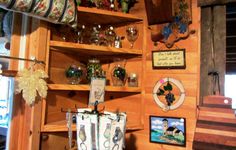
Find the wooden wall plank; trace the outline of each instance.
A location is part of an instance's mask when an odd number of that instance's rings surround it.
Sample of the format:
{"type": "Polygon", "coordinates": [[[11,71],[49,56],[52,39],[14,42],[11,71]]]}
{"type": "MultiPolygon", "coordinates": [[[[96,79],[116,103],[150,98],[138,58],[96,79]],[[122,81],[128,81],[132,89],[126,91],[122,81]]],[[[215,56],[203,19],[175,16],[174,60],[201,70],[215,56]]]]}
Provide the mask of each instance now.
{"type": "MultiPolygon", "coordinates": [[[[128,133],[126,138],[127,142],[127,150],[141,150],[145,149],[152,150],[156,149],[171,150],[175,149],[182,150],[186,149],[191,150],[192,148],[192,143],[196,124],[196,120],[197,114],[196,112],[199,89],[200,61],[200,49],[199,45],[200,33],[200,10],[197,6],[197,0],[192,0],[192,14],[193,22],[190,27],[196,31],[196,33],[189,36],[186,40],[181,40],[176,43],[179,48],[186,48],[186,62],[187,66],[185,70],[176,69],[170,70],[164,70],[159,69],[153,70],[151,62],[151,54],[152,50],[157,50],[168,49],[162,44],[158,43],[158,47],[154,47],[150,37],[150,31],[146,29],[146,38],[147,42],[145,50],[146,50],[146,57],[145,63],[146,65],[144,73],[145,74],[144,85],[144,89],[145,93],[143,106],[144,114],[144,130],[133,132],[128,133]],[[181,117],[185,117],[187,121],[187,142],[186,147],[181,147],[171,146],[163,144],[154,143],[150,143],[149,138],[149,115],[164,116],[181,117]],[[152,91],[154,86],[157,81],[165,77],[171,77],[181,81],[185,88],[187,95],[183,104],[179,109],[166,112],[162,111],[157,105],[154,100],[152,95],[152,91]]],[[[175,49],[176,47],[172,48],[175,49]]]]}
{"type": "MultiPolygon", "coordinates": [[[[22,129],[23,123],[23,112],[21,108],[23,107],[22,104],[22,97],[19,95],[15,95],[13,99],[14,99],[13,103],[11,124],[10,125],[9,150],[20,150],[22,140],[19,140],[21,135],[20,134],[22,129]]],[[[11,56],[19,57],[19,47],[21,31],[22,17],[22,15],[15,13],[14,12],[13,23],[13,28],[12,33],[16,33],[14,34],[12,34],[11,41],[11,56]]],[[[10,64],[9,69],[14,70],[18,70],[18,61],[10,61],[10,64]]]]}

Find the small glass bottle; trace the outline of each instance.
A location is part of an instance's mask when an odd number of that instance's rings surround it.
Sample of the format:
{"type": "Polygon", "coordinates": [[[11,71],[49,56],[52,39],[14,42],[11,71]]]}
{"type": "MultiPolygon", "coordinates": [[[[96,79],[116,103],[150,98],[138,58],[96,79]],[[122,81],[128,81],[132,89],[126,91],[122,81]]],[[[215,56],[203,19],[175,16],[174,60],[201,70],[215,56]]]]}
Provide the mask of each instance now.
{"type": "Polygon", "coordinates": [[[120,36],[116,36],[114,44],[115,49],[116,48],[122,48],[122,44],[120,36]]]}
{"type": "Polygon", "coordinates": [[[128,79],[128,86],[131,87],[138,87],[138,77],[136,73],[130,73],[128,79]]]}

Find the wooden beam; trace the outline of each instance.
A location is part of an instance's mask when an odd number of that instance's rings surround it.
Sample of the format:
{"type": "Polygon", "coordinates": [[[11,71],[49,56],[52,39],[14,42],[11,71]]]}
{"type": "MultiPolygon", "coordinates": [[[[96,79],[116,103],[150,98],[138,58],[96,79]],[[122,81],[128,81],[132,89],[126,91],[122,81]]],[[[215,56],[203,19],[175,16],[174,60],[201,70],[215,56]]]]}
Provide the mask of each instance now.
{"type": "Polygon", "coordinates": [[[210,19],[212,16],[211,9],[209,8],[202,8],[201,11],[201,59],[200,64],[201,68],[200,75],[200,105],[202,105],[203,101],[203,97],[207,95],[211,92],[212,86],[211,88],[211,83],[208,76],[208,67],[209,69],[212,65],[211,57],[210,53],[211,47],[211,41],[209,37],[211,37],[210,27],[211,23],[210,19]],[[205,87],[206,86],[208,87],[205,87]]]}
{"type": "MultiPolygon", "coordinates": [[[[11,123],[10,130],[10,137],[9,150],[36,150],[40,148],[40,137],[41,105],[40,101],[32,107],[26,104],[23,99],[21,94],[19,94],[14,96],[12,115],[13,117],[11,123]]],[[[46,50],[47,30],[46,25],[37,19],[33,19],[31,23],[33,24],[29,25],[27,37],[25,53],[26,53],[25,58],[29,58],[33,56],[44,61],[45,61],[46,57],[46,50]]],[[[19,45],[21,37],[22,15],[14,13],[12,38],[11,41],[11,56],[19,57],[19,45]]],[[[17,70],[19,65],[18,61],[12,60],[10,65],[10,69],[17,70]]],[[[3,74],[6,75],[12,76],[16,74],[16,72],[8,71],[3,71],[3,74]]],[[[30,63],[26,63],[26,67],[29,67],[30,63]]]]}
{"type": "Polygon", "coordinates": [[[236,53],[228,53],[225,55],[236,55],[236,53]]]}
{"type": "MultiPolygon", "coordinates": [[[[21,96],[15,94],[13,100],[14,98],[12,109],[12,117],[10,126],[9,145],[8,149],[11,150],[20,150],[21,144],[21,140],[17,140],[21,138],[20,131],[22,127],[22,114],[24,113],[22,109],[21,108],[21,100],[22,100],[21,96]]],[[[19,47],[21,31],[22,17],[23,16],[17,13],[15,13],[14,12],[12,25],[13,25],[12,29],[11,46],[11,51],[10,49],[11,54],[9,55],[18,57],[19,55],[19,47]]],[[[15,61],[11,60],[10,62],[9,69],[16,70],[18,69],[18,61],[15,61]]]]}
{"type": "MultiPolygon", "coordinates": [[[[47,27],[47,23],[38,19],[34,18],[32,18],[31,31],[31,33],[29,37],[29,55],[34,56],[39,59],[44,61],[45,63],[46,59],[47,40],[48,31],[47,27]]],[[[30,150],[38,150],[40,147],[40,137],[42,110],[42,100],[40,97],[39,101],[36,102],[32,108],[31,117],[30,129],[31,133],[29,141],[30,141],[29,144],[30,150]]]]}
{"type": "Polygon", "coordinates": [[[212,11],[210,7],[205,7],[201,9],[201,19],[202,17],[201,26],[201,57],[200,90],[200,105],[203,97],[208,95],[212,95],[213,93],[213,88],[218,85],[214,85],[212,78],[212,77],[208,76],[209,71],[215,71],[219,72],[220,80],[220,94],[224,96],[224,77],[225,73],[226,53],[226,16],[221,14],[226,14],[226,10],[225,6],[215,6],[212,11]],[[215,55],[215,68],[214,66],[212,53],[212,48],[215,55]],[[214,36],[213,38],[214,42],[212,44],[212,36],[214,36]],[[214,34],[212,34],[212,28],[214,34]],[[214,48],[213,48],[212,47],[214,43],[214,45],[214,48]],[[213,24],[213,28],[211,27],[213,24]]]}
{"type": "Polygon", "coordinates": [[[229,22],[236,21],[236,18],[227,18],[226,21],[229,22]]]}
{"type": "Polygon", "coordinates": [[[201,7],[205,6],[218,5],[224,5],[228,3],[235,2],[236,2],[236,0],[198,0],[198,6],[201,7]]]}
{"type": "Polygon", "coordinates": [[[223,95],[224,95],[224,79],[225,73],[226,67],[225,69],[226,59],[226,21],[226,15],[222,15],[222,14],[226,14],[226,6],[215,6],[213,10],[214,14],[214,42],[215,54],[216,70],[219,72],[220,76],[220,90],[221,88],[220,94],[223,95]]]}
{"type": "Polygon", "coordinates": [[[226,38],[236,38],[236,35],[227,35],[226,38]]]}

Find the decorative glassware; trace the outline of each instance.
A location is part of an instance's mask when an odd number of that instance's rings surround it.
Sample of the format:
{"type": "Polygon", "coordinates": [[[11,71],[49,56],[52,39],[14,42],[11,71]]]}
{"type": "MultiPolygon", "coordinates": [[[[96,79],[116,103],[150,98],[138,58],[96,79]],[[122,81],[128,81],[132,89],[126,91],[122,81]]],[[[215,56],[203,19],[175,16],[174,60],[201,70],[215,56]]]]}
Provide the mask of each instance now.
{"type": "Polygon", "coordinates": [[[102,46],[108,46],[108,42],[104,34],[102,33],[100,33],[99,38],[99,45],[102,46]]]}
{"type": "Polygon", "coordinates": [[[131,48],[133,48],[134,44],[134,43],[137,39],[139,34],[137,27],[134,25],[130,25],[132,26],[128,26],[126,30],[126,33],[128,41],[131,43],[131,48]]]}
{"type": "Polygon", "coordinates": [[[114,0],[110,0],[110,9],[113,10],[115,9],[114,0]]]}
{"type": "Polygon", "coordinates": [[[114,42],[116,37],[116,34],[114,30],[113,26],[109,26],[109,28],[105,31],[105,35],[108,42],[109,47],[110,46],[114,46],[114,42]]]}
{"type": "Polygon", "coordinates": [[[99,60],[94,58],[95,59],[91,59],[88,61],[87,68],[87,79],[89,82],[90,84],[91,78],[92,77],[101,77],[102,75],[102,71],[103,73],[101,65],[99,60]]]}
{"type": "Polygon", "coordinates": [[[101,25],[96,25],[94,26],[93,26],[90,39],[90,43],[92,44],[99,45],[100,41],[100,37],[101,25]]]}
{"type": "Polygon", "coordinates": [[[112,70],[112,76],[111,76],[112,78],[113,86],[124,86],[127,78],[127,75],[125,67],[125,60],[120,60],[118,61],[117,61],[113,69],[112,70]]]}
{"type": "Polygon", "coordinates": [[[114,47],[117,48],[122,48],[121,36],[120,38],[120,36],[116,36],[114,43],[114,47]]]}
{"type": "Polygon", "coordinates": [[[79,65],[79,67],[75,65],[71,65],[66,71],[65,74],[66,76],[69,80],[69,84],[79,84],[79,83],[81,80],[82,74],[83,76],[83,71],[81,67],[79,65]]]}
{"type": "Polygon", "coordinates": [[[122,12],[124,13],[128,13],[129,9],[129,6],[130,0],[121,0],[121,4],[122,12]]]}
{"type": "Polygon", "coordinates": [[[138,77],[136,73],[130,73],[128,79],[128,86],[131,87],[138,87],[138,77]]]}
{"type": "Polygon", "coordinates": [[[85,25],[80,25],[82,26],[78,27],[77,36],[77,43],[83,44],[84,42],[83,38],[85,37],[85,25]]]}

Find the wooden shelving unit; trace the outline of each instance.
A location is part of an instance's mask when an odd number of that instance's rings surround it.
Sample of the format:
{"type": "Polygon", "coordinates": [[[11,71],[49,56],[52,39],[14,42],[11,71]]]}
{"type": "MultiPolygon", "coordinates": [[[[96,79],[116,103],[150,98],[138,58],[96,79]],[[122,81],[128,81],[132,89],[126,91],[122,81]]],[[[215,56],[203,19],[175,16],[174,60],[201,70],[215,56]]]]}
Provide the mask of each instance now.
{"type": "MultiPolygon", "coordinates": [[[[48,34],[48,49],[47,53],[48,57],[47,66],[50,72],[52,68],[60,67],[59,68],[61,71],[60,64],[55,63],[50,67],[50,61],[56,60],[62,64],[64,60],[63,57],[67,58],[72,56],[70,55],[63,55],[67,52],[71,54],[76,55],[75,59],[80,57],[87,56],[97,56],[102,59],[108,58],[109,59],[113,59],[112,55],[113,56],[125,57],[136,58],[141,59],[144,50],[140,49],[118,48],[92,45],[75,43],[71,42],[57,41],[53,37],[51,41],[51,31],[48,34]],[[58,55],[51,55],[51,53],[59,53],[64,53],[57,58],[58,55]]],[[[104,25],[122,26],[130,23],[141,22],[142,19],[133,15],[120,12],[115,12],[94,8],[78,7],[78,22],[84,24],[88,24],[93,25],[94,23],[104,25]]],[[[47,116],[44,115],[49,114],[47,112],[47,100],[44,100],[43,105],[43,110],[42,114],[44,114],[41,126],[41,132],[66,132],[67,130],[66,120],[58,121],[53,122],[46,120],[47,116]],[[51,123],[45,123],[49,121],[51,123]]],[[[105,89],[106,92],[110,92],[113,94],[118,94],[122,93],[126,96],[135,95],[131,98],[135,99],[141,95],[142,91],[142,87],[130,87],[124,86],[120,87],[112,86],[106,86],[105,89]]],[[[52,93],[56,93],[62,91],[74,91],[89,92],[91,86],[80,84],[82,85],[59,84],[48,84],[49,91],[52,91],[52,93]]],[[[134,121],[130,119],[127,125],[127,130],[138,130],[143,129],[143,125],[139,119],[134,121]]],[[[73,131],[76,131],[76,126],[74,123],[72,126],[73,131]]],[[[64,103],[63,99],[59,98],[60,102],[64,103]]],[[[112,103],[108,103],[110,108],[112,103]]],[[[116,103],[113,108],[116,109],[116,103]]],[[[53,71],[57,73],[55,68],[53,71]]],[[[54,96],[50,101],[54,100],[54,96]]],[[[135,111],[133,114],[137,115],[135,111]]],[[[53,107],[58,107],[56,106],[50,106],[53,107]]],[[[56,77],[54,73],[54,77],[56,77]]]]}
{"type": "MultiPolygon", "coordinates": [[[[44,132],[63,132],[68,131],[67,124],[66,126],[66,122],[65,120],[63,121],[59,121],[47,124],[42,127],[41,131],[44,132]]],[[[131,124],[127,126],[126,129],[129,130],[136,130],[143,129],[143,125],[141,124],[131,124]]],[[[76,124],[72,124],[72,130],[75,131],[76,131],[76,124]]]]}
{"type": "MultiPolygon", "coordinates": [[[[88,85],[78,85],[62,84],[48,84],[49,90],[60,90],[77,91],[88,91],[90,90],[90,86],[88,85]]],[[[105,89],[105,91],[110,92],[130,92],[139,93],[141,92],[141,88],[139,87],[132,87],[120,86],[122,87],[116,86],[106,86],[105,89]]]]}
{"type": "Polygon", "coordinates": [[[142,55],[142,50],[133,49],[121,48],[117,48],[105,46],[99,46],[93,45],[81,44],[69,42],[55,41],[50,41],[50,47],[52,50],[65,51],[72,51],[88,55],[107,55],[124,54],[129,54],[138,55],[142,55]]]}
{"type": "Polygon", "coordinates": [[[127,23],[137,22],[142,21],[142,19],[138,17],[131,14],[121,13],[123,12],[117,12],[105,10],[94,8],[82,7],[78,7],[78,22],[80,23],[95,24],[93,23],[100,24],[110,24],[115,25],[127,23]]]}

